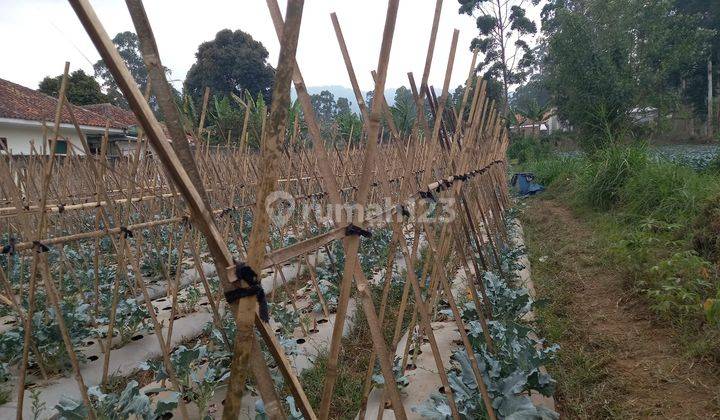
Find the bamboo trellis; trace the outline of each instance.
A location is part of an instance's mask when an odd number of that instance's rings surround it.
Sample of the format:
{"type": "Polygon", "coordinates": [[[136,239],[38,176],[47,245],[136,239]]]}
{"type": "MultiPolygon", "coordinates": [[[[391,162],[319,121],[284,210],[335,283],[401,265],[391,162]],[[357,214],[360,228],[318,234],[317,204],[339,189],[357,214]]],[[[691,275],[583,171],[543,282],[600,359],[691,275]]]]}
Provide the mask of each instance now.
{"type": "MultiPolygon", "coordinates": [[[[432,326],[440,299],[448,303],[491,419],[495,414],[454,297],[448,268],[463,269],[471,297],[476,304],[489,349],[494,345],[485,327],[493,314],[479,273],[500,266],[499,252],[506,240],[502,218],[510,203],[506,187],[505,158],[508,136],[502,117],[488,96],[484,80],[475,76],[475,51],[461,103],[455,109],[448,109],[449,86],[457,50],[458,30],[453,33],[440,97],[428,83],[443,0],[437,0],[420,87],[410,72],[408,76],[418,114],[411,133],[403,137],[397,130],[383,95],[399,1],[389,0],[375,79],[375,102],[365,105],[338,16],[330,16],[364,124],[361,144],[340,150],[323,138],[295,54],[304,1],[289,0],[284,19],[276,0],[266,0],[281,46],[272,105],[265,120],[260,154],[247,149],[247,132],[239,133],[239,147],[210,146],[201,127],[193,134],[195,147],[188,145],[180,116],[169,96],[159,53],[141,0],[127,0],[153,87],[174,141],[169,143],[144,96],[138,89],[87,0],[69,1],[124,93],[142,128],[136,152],[125,158],[107,160],[108,135],[104,138],[101,153],[93,156],[76,123],[86,157],[76,153],[60,158],[54,153],[61,112],[66,105],[67,64],[60,92],[55,124],[43,141],[42,149],[22,158],[5,155],[0,161],[0,221],[8,262],[0,267],[0,297],[24,326],[23,353],[18,365],[18,384],[24,384],[30,371],[38,371],[46,380],[49,374],[31,335],[36,296],[42,291],[53,308],[83,404],[92,405],[61,306],[64,277],[77,278],[66,254],[83,245],[93,249],[83,264],[92,271],[91,318],[96,327],[107,317],[106,335],[96,337],[103,355],[101,383],[107,383],[119,299],[136,298],[146,306],[172,388],[184,392],[171,363],[183,263],[195,268],[215,326],[221,329],[225,311],[233,312],[236,326],[235,340],[222,336],[233,356],[222,418],[238,418],[247,378],[253,378],[270,418],[285,418],[284,408],[260,349],[267,347],[305,418],[328,418],[337,378],[343,328],[352,295],[359,301],[371,331],[372,353],[365,378],[360,417],[364,418],[376,360],[386,385],[384,394],[398,419],[408,417],[400,391],[394,384],[393,359],[402,331],[402,320],[413,299],[410,327],[428,339],[453,418],[460,418],[432,326]],[[270,326],[259,317],[255,294],[225,301],[233,290],[254,287],[254,279],[235,275],[239,260],[260,276],[270,270],[287,285],[283,266],[306,267],[326,319],[330,312],[318,285],[315,269],[322,254],[343,273],[328,352],[327,370],[319,407],[312,407],[297,376],[270,326]],[[265,201],[274,189],[284,192],[300,204],[367,207],[372,204],[392,203],[368,218],[357,212],[334,212],[328,217],[292,215],[284,226],[273,226],[265,201]],[[373,286],[360,265],[361,237],[381,227],[392,229],[392,239],[381,283],[381,305],[377,308],[370,293],[373,286]],[[166,299],[172,302],[169,319],[158,316],[150,290],[153,282],[143,271],[152,248],[169,250],[156,260],[166,299]],[[299,147],[300,126],[286,126],[291,81],[295,87],[313,147],[299,147]],[[400,307],[389,308],[387,303],[394,263],[401,259],[407,268],[400,307]],[[389,310],[398,314],[391,342],[386,342],[381,330],[389,310]],[[203,261],[213,259],[221,290],[213,291],[203,261]],[[416,217],[434,209],[454,215],[441,223],[416,217]],[[100,284],[100,267],[110,264],[117,270],[109,285],[100,284]],[[431,249],[418,277],[414,269],[421,246],[431,249]],[[329,247],[338,242],[344,250],[344,264],[333,260],[329,247]],[[110,313],[103,313],[101,289],[107,286],[111,298],[110,313]],[[271,240],[291,234],[299,240],[289,245],[271,240]],[[18,264],[30,275],[14,275],[18,264]],[[153,153],[148,155],[144,142],[151,144],[153,153]],[[36,367],[28,365],[32,354],[36,367]]],[[[17,386],[17,419],[23,418],[27,398],[24,386],[17,386]]],[[[400,368],[407,369],[411,340],[407,339],[400,368]]],[[[190,419],[186,401],[179,399],[179,415],[190,419]]]]}

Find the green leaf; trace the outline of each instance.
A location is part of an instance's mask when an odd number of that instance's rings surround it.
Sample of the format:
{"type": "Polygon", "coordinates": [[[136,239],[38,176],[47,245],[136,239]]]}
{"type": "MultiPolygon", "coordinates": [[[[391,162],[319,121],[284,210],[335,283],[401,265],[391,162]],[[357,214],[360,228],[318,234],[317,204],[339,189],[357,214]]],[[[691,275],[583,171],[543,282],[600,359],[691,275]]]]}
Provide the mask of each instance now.
{"type": "Polygon", "coordinates": [[[58,404],[55,407],[59,414],[59,419],[76,420],[84,420],[88,418],[88,413],[87,409],[82,402],[69,398],[65,397],[61,397],[58,404]]]}

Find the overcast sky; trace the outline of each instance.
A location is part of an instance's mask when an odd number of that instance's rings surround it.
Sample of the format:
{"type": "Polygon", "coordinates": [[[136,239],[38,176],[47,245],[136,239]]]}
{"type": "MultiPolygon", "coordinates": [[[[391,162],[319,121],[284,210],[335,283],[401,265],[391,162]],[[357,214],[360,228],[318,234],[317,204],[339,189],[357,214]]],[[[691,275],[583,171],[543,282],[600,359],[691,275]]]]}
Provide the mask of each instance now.
{"type": "MultiPolygon", "coordinates": [[[[70,61],[72,70],[81,68],[92,75],[92,64],[100,58],[68,3],[62,0],[0,0],[0,77],[35,89],[44,76],[61,74],[65,61],[70,61]]],[[[370,71],[376,67],[388,0],[306,0],[297,57],[308,86],[339,85],[350,86],[329,15],[333,11],[337,13],[362,90],[372,90],[370,71]]],[[[248,32],[269,50],[271,64],[276,64],[280,47],[264,0],[145,0],[145,6],[155,33],[164,65],[172,70],[172,76],[178,86],[195,60],[194,56],[200,43],[212,39],[219,30],[226,28],[248,32]]],[[[421,77],[429,36],[435,0],[402,0],[400,5],[386,87],[407,85],[407,71],[414,72],[418,81],[421,77]]],[[[474,18],[457,14],[458,0],[444,0],[430,83],[438,87],[442,85],[453,29],[460,29],[459,44],[452,79],[452,87],[464,83],[471,61],[470,42],[476,33],[474,18]]],[[[110,36],[133,28],[124,0],[90,0],[110,36]]],[[[279,0],[284,13],[286,0],[279,0]]],[[[537,10],[529,14],[537,17],[537,10]]]]}

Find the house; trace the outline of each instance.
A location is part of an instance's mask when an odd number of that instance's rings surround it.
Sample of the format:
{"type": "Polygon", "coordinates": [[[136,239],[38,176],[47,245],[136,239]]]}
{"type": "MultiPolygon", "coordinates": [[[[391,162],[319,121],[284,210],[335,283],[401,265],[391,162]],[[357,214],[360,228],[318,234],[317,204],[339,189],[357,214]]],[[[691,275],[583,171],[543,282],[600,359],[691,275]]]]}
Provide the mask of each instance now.
{"type": "Polygon", "coordinates": [[[511,132],[520,133],[526,136],[534,136],[550,134],[557,132],[565,132],[571,129],[559,119],[556,108],[552,108],[543,113],[543,114],[539,120],[534,120],[518,113],[515,116],[516,125],[511,126],[511,132]]]}
{"type": "MultiPolygon", "coordinates": [[[[55,116],[58,100],[42,93],[0,78],[0,153],[16,155],[49,154],[49,146],[47,142],[53,135],[55,116]]],[[[56,155],[64,155],[71,154],[82,155],[86,154],[70,115],[72,113],[88,143],[89,153],[99,155],[107,124],[108,142],[107,157],[128,156],[136,152],[138,139],[138,123],[133,112],[108,103],[82,106],[64,104],[60,120],[59,138],[56,144],[56,155]]],[[[186,132],[186,138],[191,146],[195,145],[194,135],[186,132]]],[[[166,139],[172,143],[166,124],[161,123],[166,139]]]]}
{"type": "MultiPolygon", "coordinates": [[[[137,140],[139,124],[133,112],[108,103],[82,106],[86,109],[126,125],[127,137],[123,138],[111,139],[112,146],[111,147],[118,156],[126,156],[136,152],[137,140]]],[[[167,125],[163,122],[159,123],[167,140],[172,143],[172,140],[167,125]]],[[[192,134],[186,132],[186,139],[191,146],[195,146],[195,140],[192,134]]]]}
{"type": "Polygon", "coordinates": [[[111,156],[128,156],[135,153],[137,145],[137,129],[138,123],[133,112],[119,107],[109,103],[96,104],[83,106],[84,109],[99,114],[106,118],[120,123],[126,127],[126,136],[122,137],[109,137],[109,149],[108,154],[111,156]]]}
{"type": "MultiPolygon", "coordinates": [[[[52,138],[58,99],[0,78],[0,149],[5,153],[16,155],[28,155],[32,153],[49,154],[48,140],[52,138]]],[[[98,153],[106,128],[111,141],[132,141],[127,132],[129,120],[105,113],[99,108],[80,107],[65,104],[60,119],[59,136],[55,152],[59,155],[74,154],[81,155],[86,154],[70,115],[72,113],[88,143],[90,153],[98,153]]]]}

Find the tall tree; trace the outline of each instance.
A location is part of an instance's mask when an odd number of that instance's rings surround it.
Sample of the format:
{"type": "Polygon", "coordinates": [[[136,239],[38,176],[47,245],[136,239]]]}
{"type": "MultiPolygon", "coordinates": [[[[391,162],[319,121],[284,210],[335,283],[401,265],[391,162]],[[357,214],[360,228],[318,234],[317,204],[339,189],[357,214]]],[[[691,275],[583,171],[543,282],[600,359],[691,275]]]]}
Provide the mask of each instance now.
{"type": "MultiPolygon", "coordinates": [[[[72,104],[81,106],[86,105],[104,103],[109,101],[108,96],[103,93],[99,84],[92,76],[88,75],[82,70],[77,70],[72,72],[68,80],[68,86],[66,95],[68,99],[72,104]]],[[[40,82],[38,90],[43,93],[54,97],[58,97],[62,75],[54,77],[46,77],[40,82]]]]}
{"type": "Polygon", "coordinates": [[[403,85],[395,90],[394,105],[390,108],[394,123],[401,135],[407,135],[411,133],[417,116],[416,105],[411,91],[403,85]]]}
{"type": "Polygon", "coordinates": [[[202,43],[198,48],[196,55],[196,61],[190,69],[185,80],[186,87],[191,95],[197,99],[201,98],[206,87],[210,88],[213,93],[221,96],[233,93],[242,98],[247,90],[254,98],[260,93],[266,102],[270,101],[275,71],[267,61],[269,54],[265,47],[250,35],[240,30],[233,31],[229,29],[225,29],[218,32],[213,40],[202,43]]]}
{"type": "MultiPolygon", "coordinates": [[[[139,47],[139,41],[136,34],[130,31],[126,31],[117,34],[112,40],[134,79],[138,84],[143,92],[147,86],[148,74],[139,47]]],[[[116,105],[128,109],[128,103],[120,91],[116,82],[105,63],[100,59],[94,66],[95,77],[102,81],[102,86],[105,90],[110,102],[116,105]]]]}
{"type": "Polygon", "coordinates": [[[695,58],[694,71],[685,79],[685,93],[696,110],[697,115],[706,114],[708,119],[708,128],[712,127],[711,120],[715,118],[720,129],[720,103],[718,103],[716,116],[711,115],[713,98],[718,99],[720,94],[720,2],[703,0],[675,0],[675,7],[681,13],[697,17],[697,25],[713,33],[708,39],[709,49],[707,57],[699,56],[695,58]],[[715,83],[713,95],[712,79],[715,83]],[[708,73],[708,67],[713,71],[708,73]]]}
{"type": "Polygon", "coordinates": [[[642,0],[551,0],[543,11],[543,27],[548,39],[547,73],[548,86],[558,107],[560,117],[582,131],[581,138],[589,148],[599,147],[631,134],[632,122],[630,112],[633,108],[654,107],[660,109],[660,116],[674,110],[679,100],[678,89],[681,80],[692,71],[694,57],[705,56],[708,32],[698,28],[694,17],[676,13],[669,2],[649,2],[642,0]]]}
{"type": "Polygon", "coordinates": [[[327,124],[331,122],[337,114],[337,105],[333,94],[329,90],[324,90],[317,94],[311,95],[311,101],[316,114],[320,121],[327,124]]]}
{"type": "Polygon", "coordinates": [[[339,97],[336,102],[336,106],[337,114],[339,115],[352,113],[351,108],[352,103],[346,98],[344,97],[339,97]]]}
{"type": "MultiPolygon", "coordinates": [[[[528,0],[457,0],[460,4],[459,13],[476,17],[476,24],[480,34],[471,42],[471,49],[477,48],[485,57],[484,61],[479,64],[478,71],[484,71],[485,78],[500,80],[502,84],[503,100],[502,108],[506,111],[509,103],[509,86],[525,82],[535,62],[532,49],[527,41],[537,33],[537,25],[527,17],[525,6],[528,0]]],[[[530,0],[533,5],[537,5],[540,0],[530,0]]]]}

